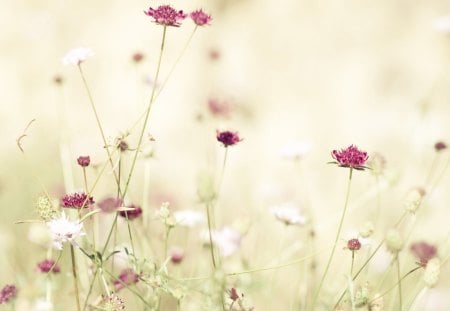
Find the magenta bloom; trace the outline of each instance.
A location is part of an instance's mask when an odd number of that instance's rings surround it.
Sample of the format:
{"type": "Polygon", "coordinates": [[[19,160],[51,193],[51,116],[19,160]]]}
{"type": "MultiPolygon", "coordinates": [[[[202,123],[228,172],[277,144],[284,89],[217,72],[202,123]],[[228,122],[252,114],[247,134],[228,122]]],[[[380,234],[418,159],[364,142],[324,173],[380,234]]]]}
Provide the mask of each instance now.
{"type": "Polygon", "coordinates": [[[226,131],[218,131],[217,129],[216,134],[216,136],[217,140],[223,144],[225,148],[226,147],[231,146],[236,144],[242,140],[239,136],[238,132],[226,131]]]}
{"type": "Polygon", "coordinates": [[[349,240],[348,240],[347,244],[347,248],[352,251],[356,251],[360,249],[361,247],[361,243],[358,239],[354,238],[349,240]]]}
{"type": "Polygon", "coordinates": [[[134,270],[130,269],[124,269],[120,274],[117,279],[112,282],[114,286],[117,291],[129,285],[136,284],[139,280],[139,276],[134,270]]]}
{"type": "Polygon", "coordinates": [[[427,267],[426,266],[429,260],[437,256],[437,251],[436,247],[425,242],[418,242],[413,244],[412,244],[410,248],[411,251],[414,255],[420,261],[418,264],[423,267],[427,267]]]}
{"type": "Polygon", "coordinates": [[[436,151],[438,152],[446,149],[447,147],[447,146],[444,142],[440,141],[434,144],[436,145],[434,146],[436,151]]]}
{"type": "Polygon", "coordinates": [[[133,205],[130,205],[129,208],[133,208],[133,210],[127,211],[120,211],[119,214],[122,217],[127,218],[127,216],[129,220],[132,220],[137,218],[142,214],[142,210],[141,207],[133,205]]]}
{"type": "Polygon", "coordinates": [[[232,104],[227,101],[220,101],[216,99],[212,98],[207,101],[209,111],[212,115],[226,118],[230,117],[232,110],[232,104]]]}
{"type": "Polygon", "coordinates": [[[239,296],[236,289],[234,287],[232,288],[228,291],[229,297],[232,301],[235,301],[239,299],[239,296]]]}
{"type": "Polygon", "coordinates": [[[341,149],[340,151],[334,150],[332,152],[332,157],[338,162],[330,162],[337,164],[341,167],[346,167],[353,168],[358,170],[362,170],[366,168],[365,164],[368,158],[367,152],[359,150],[356,146],[351,145],[345,149],[341,149]]]}
{"type": "Polygon", "coordinates": [[[146,15],[154,18],[154,23],[165,26],[171,26],[178,27],[181,25],[180,21],[186,18],[187,14],[184,14],[182,10],[178,11],[168,5],[160,5],[157,9],[149,8],[148,11],[143,11],[146,15]]]}
{"type": "Polygon", "coordinates": [[[15,285],[5,285],[0,292],[0,304],[5,304],[9,302],[9,301],[17,296],[17,291],[18,291],[15,285]]]}
{"type": "Polygon", "coordinates": [[[90,205],[95,203],[92,197],[87,198],[87,197],[86,193],[82,192],[78,193],[68,194],[62,198],[62,207],[67,208],[71,208],[80,209],[89,207],[90,205]]]}
{"type": "Polygon", "coordinates": [[[54,273],[58,273],[60,272],[60,268],[53,259],[45,259],[37,264],[37,267],[40,272],[45,273],[53,272],[54,273]]]}
{"type": "Polygon", "coordinates": [[[190,16],[191,18],[197,26],[200,26],[209,25],[209,24],[212,20],[211,16],[202,11],[202,9],[200,9],[190,13],[190,16]]]}
{"type": "Polygon", "coordinates": [[[122,200],[119,198],[108,197],[97,203],[98,207],[103,211],[101,212],[109,213],[114,212],[117,208],[122,206],[123,204],[122,200]]]}
{"type": "Polygon", "coordinates": [[[77,162],[81,167],[85,167],[89,166],[90,162],[90,157],[88,156],[81,156],[77,158],[77,162]]]}

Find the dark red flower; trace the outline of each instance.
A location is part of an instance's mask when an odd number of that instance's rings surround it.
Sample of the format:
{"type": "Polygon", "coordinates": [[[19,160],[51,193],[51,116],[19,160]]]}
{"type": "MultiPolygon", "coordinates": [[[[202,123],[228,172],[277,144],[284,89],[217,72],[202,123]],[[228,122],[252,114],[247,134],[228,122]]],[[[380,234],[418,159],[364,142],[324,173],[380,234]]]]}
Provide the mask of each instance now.
{"type": "Polygon", "coordinates": [[[360,249],[361,247],[361,243],[358,239],[354,238],[349,240],[348,240],[347,244],[347,248],[352,251],[356,251],[360,249]]]}
{"type": "Polygon", "coordinates": [[[182,10],[177,11],[172,7],[168,5],[160,5],[157,9],[149,8],[148,11],[143,11],[146,15],[154,18],[154,23],[165,26],[169,26],[180,27],[180,21],[186,18],[187,14],[184,14],[182,10]]]}
{"type": "Polygon", "coordinates": [[[14,285],[5,285],[0,292],[0,304],[5,304],[9,302],[9,301],[17,296],[17,287],[14,285]]]}
{"type": "Polygon", "coordinates": [[[67,208],[71,208],[80,209],[89,207],[90,205],[95,203],[92,197],[87,197],[86,193],[82,192],[78,193],[68,194],[62,198],[62,207],[67,208]]]}
{"type": "Polygon", "coordinates": [[[53,259],[45,259],[37,264],[38,270],[43,273],[49,273],[50,271],[54,273],[58,273],[60,272],[60,268],[53,259]]]}
{"type": "Polygon", "coordinates": [[[367,152],[359,150],[356,146],[352,145],[344,149],[339,150],[341,151],[335,150],[332,151],[332,157],[338,162],[332,162],[337,164],[341,167],[347,167],[356,169],[361,170],[367,168],[364,166],[368,158],[367,152]]]}
{"type": "Polygon", "coordinates": [[[133,210],[125,211],[120,211],[119,214],[122,217],[127,218],[127,216],[129,220],[132,220],[137,218],[141,215],[143,211],[142,211],[141,207],[133,205],[130,205],[129,208],[133,208],[133,210]]]}
{"type": "Polygon", "coordinates": [[[138,52],[137,52],[133,54],[132,59],[135,63],[138,63],[142,61],[144,57],[144,55],[142,53],[138,52]]]}
{"type": "Polygon", "coordinates": [[[238,132],[226,131],[218,131],[217,129],[216,134],[216,136],[217,140],[223,144],[225,148],[226,147],[231,146],[236,144],[242,140],[239,136],[238,132]]]}
{"type": "Polygon", "coordinates": [[[440,141],[436,143],[435,146],[434,145],[436,151],[438,152],[446,149],[447,147],[447,146],[444,142],[440,141]]]}
{"type": "Polygon", "coordinates": [[[129,285],[136,284],[139,280],[139,275],[132,269],[124,269],[120,274],[117,279],[112,282],[114,286],[117,291],[129,285]]]}
{"type": "Polygon", "coordinates": [[[77,162],[80,166],[85,167],[89,166],[90,162],[90,157],[88,156],[81,156],[77,158],[77,162]]]}
{"type": "Polygon", "coordinates": [[[238,300],[239,298],[239,296],[236,289],[235,288],[231,288],[229,291],[229,298],[234,301],[238,300]]]}
{"type": "Polygon", "coordinates": [[[123,204],[122,200],[119,198],[108,197],[97,203],[98,206],[103,212],[108,213],[114,212],[117,208],[122,206],[123,204]]]}

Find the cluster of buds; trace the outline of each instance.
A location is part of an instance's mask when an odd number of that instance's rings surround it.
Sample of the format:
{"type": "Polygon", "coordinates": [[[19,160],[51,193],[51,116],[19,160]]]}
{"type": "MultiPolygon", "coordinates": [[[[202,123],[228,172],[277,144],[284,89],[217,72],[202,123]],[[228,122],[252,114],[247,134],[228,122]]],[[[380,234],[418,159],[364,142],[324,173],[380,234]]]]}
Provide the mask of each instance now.
{"type": "Polygon", "coordinates": [[[176,221],[173,216],[170,210],[170,203],[168,202],[163,202],[160,207],[158,211],[156,213],[156,217],[160,219],[166,227],[170,229],[171,228],[175,227],[176,223],[176,221]]]}

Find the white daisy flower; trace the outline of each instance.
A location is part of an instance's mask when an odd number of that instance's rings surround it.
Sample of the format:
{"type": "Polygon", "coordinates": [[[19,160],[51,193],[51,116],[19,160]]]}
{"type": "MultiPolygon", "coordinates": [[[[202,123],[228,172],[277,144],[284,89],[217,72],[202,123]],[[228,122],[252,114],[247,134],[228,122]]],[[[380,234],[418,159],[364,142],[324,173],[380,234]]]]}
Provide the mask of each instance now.
{"type": "Polygon", "coordinates": [[[270,211],[275,217],[277,219],[287,225],[304,225],[306,222],[306,218],[302,215],[300,213],[299,209],[292,203],[285,203],[278,206],[276,206],[270,209],[270,211]]]}
{"type": "Polygon", "coordinates": [[[62,60],[64,65],[79,65],[89,57],[93,56],[94,55],[93,51],[89,48],[80,47],[72,50],[67,53],[62,60]]]}
{"type": "Polygon", "coordinates": [[[193,210],[182,210],[174,212],[174,216],[177,224],[191,228],[201,224],[205,223],[205,217],[203,213],[193,210]]]}
{"type": "MultiPolygon", "coordinates": [[[[211,232],[212,240],[214,244],[218,249],[220,253],[223,257],[227,257],[233,254],[238,251],[241,245],[241,240],[242,236],[238,231],[230,227],[226,226],[219,230],[214,230],[211,232]]],[[[208,231],[203,231],[201,235],[202,239],[209,244],[209,235],[208,231]]]]}
{"type": "Polygon", "coordinates": [[[76,243],[74,241],[77,237],[85,235],[83,231],[83,224],[78,221],[71,221],[67,219],[65,214],[61,212],[61,216],[46,223],[49,229],[52,237],[53,242],[53,246],[57,249],[62,250],[63,248],[63,243],[65,242],[76,243]]]}

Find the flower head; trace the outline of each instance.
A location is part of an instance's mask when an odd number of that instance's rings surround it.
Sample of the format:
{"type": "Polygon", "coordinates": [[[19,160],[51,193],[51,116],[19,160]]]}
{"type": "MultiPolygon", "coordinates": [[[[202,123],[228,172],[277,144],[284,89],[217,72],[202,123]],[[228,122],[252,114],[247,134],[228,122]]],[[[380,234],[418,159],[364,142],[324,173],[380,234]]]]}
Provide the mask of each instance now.
{"type": "Polygon", "coordinates": [[[40,217],[45,221],[47,221],[55,217],[58,213],[58,211],[54,206],[50,199],[45,195],[40,195],[37,199],[35,203],[36,210],[40,217]]]}
{"type": "MultiPolygon", "coordinates": [[[[241,240],[242,236],[238,231],[230,227],[226,226],[221,229],[211,231],[212,241],[216,246],[219,250],[220,254],[225,257],[231,256],[233,254],[238,251],[241,245],[241,240]]],[[[207,231],[202,232],[202,238],[209,243],[209,235],[207,231]]]]}
{"type": "Polygon", "coordinates": [[[347,241],[347,248],[352,251],[356,251],[360,249],[361,247],[361,242],[356,238],[354,238],[347,241]]]}
{"type": "Polygon", "coordinates": [[[229,293],[229,298],[234,301],[235,301],[239,299],[239,296],[236,289],[234,287],[230,289],[228,293],[229,293]]]}
{"type": "Polygon", "coordinates": [[[113,282],[113,284],[116,290],[119,290],[129,285],[136,284],[139,280],[139,275],[132,269],[124,269],[120,274],[117,279],[113,282]]]}
{"type": "Polygon", "coordinates": [[[108,213],[114,212],[117,208],[122,206],[123,205],[123,201],[120,198],[108,197],[97,203],[98,206],[103,212],[108,213]]]}
{"type": "Polygon", "coordinates": [[[182,262],[184,258],[184,250],[178,247],[174,248],[170,251],[170,259],[173,264],[178,264],[182,262]]]}
{"type": "Polygon", "coordinates": [[[95,203],[92,197],[87,197],[86,193],[82,192],[77,193],[69,194],[68,194],[63,197],[62,200],[62,206],[66,208],[72,208],[79,209],[86,208],[90,205],[95,203]]]}
{"type": "Polygon", "coordinates": [[[113,293],[112,293],[108,295],[102,295],[103,300],[101,304],[102,309],[100,310],[112,311],[116,311],[125,310],[125,303],[123,299],[117,295],[113,293]]]}
{"type": "Polygon", "coordinates": [[[432,245],[425,242],[418,242],[413,244],[412,244],[410,248],[411,251],[414,255],[420,261],[418,264],[423,267],[427,266],[428,261],[437,256],[437,251],[436,247],[432,245]]]}
{"type": "Polygon", "coordinates": [[[242,140],[239,136],[238,132],[226,131],[221,131],[217,130],[216,133],[216,137],[218,141],[222,143],[224,147],[232,146],[236,144],[242,140]]]}
{"type": "Polygon", "coordinates": [[[440,273],[440,267],[441,263],[439,258],[438,257],[434,257],[428,261],[427,265],[424,272],[423,279],[427,287],[431,288],[435,286],[439,279],[440,273]]]}
{"type": "Polygon", "coordinates": [[[89,166],[90,162],[90,157],[88,156],[81,156],[77,158],[77,162],[81,167],[85,167],[89,166]]]}
{"type": "Polygon", "coordinates": [[[190,15],[191,19],[193,20],[196,25],[200,26],[209,25],[212,19],[211,16],[202,11],[202,9],[201,9],[191,12],[190,15]]]}
{"type": "Polygon", "coordinates": [[[0,304],[5,304],[9,302],[9,301],[17,296],[17,287],[14,285],[5,285],[0,292],[0,304]]]}
{"type": "Polygon", "coordinates": [[[37,264],[37,267],[40,272],[45,273],[53,272],[54,273],[58,273],[60,272],[60,268],[53,259],[45,259],[37,264]]]}
{"type": "Polygon", "coordinates": [[[131,205],[128,207],[133,209],[134,210],[125,211],[121,211],[120,210],[119,215],[124,218],[129,218],[127,219],[132,220],[138,218],[142,213],[142,208],[136,205],[131,205]]]}
{"type": "Polygon", "coordinates": [[[209,112],[214,116],[227,118],[230,117],[233,108],[231,103],[230,102],[225,100],[219,101],[220,100],[214,98],[210,98],[207,103],[209,112]]]}
{"type": "Polygon", "coordinates": [[[165,26],[172,26],[177,27],[181,26],[180,21],[186,18],[187,15],[181,10],[178,11],[169,5],[160,5],[157,9],[149,8],[148,11],[143,11],[146,15],[154,18],[154,23],[165,26]]]}
{"type": "Polygon", "coordinates": [[[94,55],[93,51],[89,48],[79,47],[81,48],[77,48],[70,51],[64,56],[63,60],[63,64],[66,65],[79,65],[89,57],[93,56],[94,55]]]}
{"type": "Polygon", "coordinates": [[[71,221],[67,219],[65,214],[63,212],[60,217],[47,222],[47,225],[50,230],[53,242],[53,246],[61,251],[63,248],[63,243],[68,242],[75,243],[75,239],[86,234],[83,231],[83,224],[78,221],[71,221]]]}
{"type": "Polygon", "coordinates": [[[434,146],[435,150],[438,152],[445,150],[447,147],[447,146],[444,142],[440,141],[438,142],[436,142],[434,146]]]}
{"type": "Polygon", "coordinates": [[[279,206],[274,207],[270,209],[271,212],[275,217],[277,219],[284,223],[286,225],[303,225],[307,222],[304,216],[300,214],[299,210],[294,205],[289,203],[286,203],[279,206]]]}
{"type": "Polygon", "coordinates": [[[336,150],[332,150],[332,157],[338,162],[332,162],[337,164],[341,167],[347,167],[362,170],[366,168],[364,165],[368,158],[367,152],[359,150],[356,146],[351,145],[345,149],[341,149],[340,151],[336,150]]]}
{"type": "Polygon", "coordinates": [[[133,62],[137,63],[141,62],[144,58],[144,54],[143,54],[139,52],[135,52],[132,56],[132,58],[133,62]]]}

